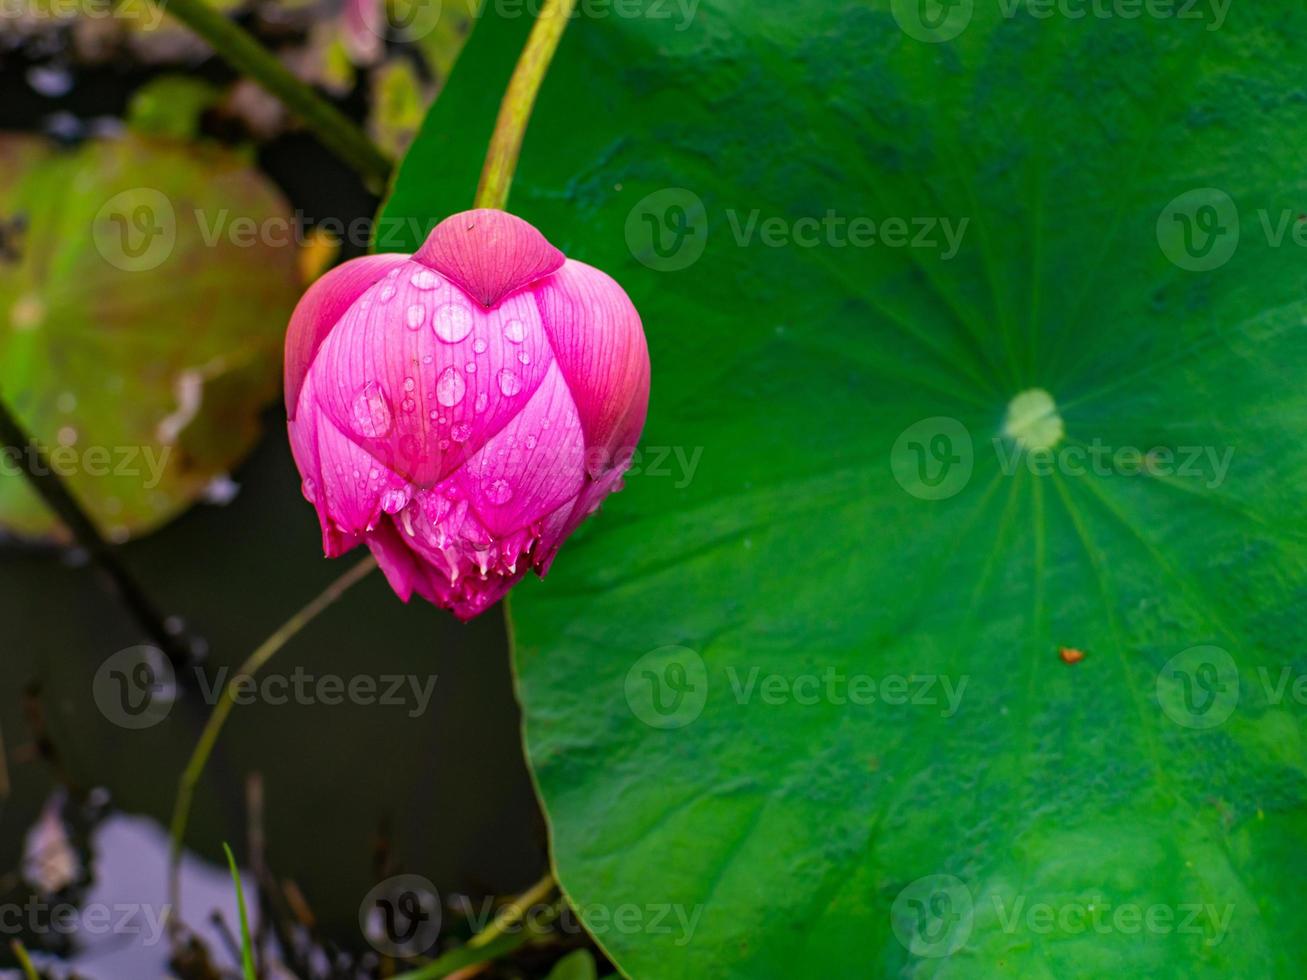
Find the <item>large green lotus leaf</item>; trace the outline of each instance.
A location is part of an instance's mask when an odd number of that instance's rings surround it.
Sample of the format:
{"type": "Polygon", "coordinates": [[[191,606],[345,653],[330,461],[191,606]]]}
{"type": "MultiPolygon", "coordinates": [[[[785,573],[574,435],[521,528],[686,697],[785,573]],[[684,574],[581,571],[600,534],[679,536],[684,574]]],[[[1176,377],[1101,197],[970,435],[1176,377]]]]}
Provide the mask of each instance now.
{"type": "MultiPolygon", "coordinates": [[[[550,819],[560,881],[614,961],[633,977],[1293,977],[1307,969],[1307,928],[1298,910],[1307,861],[1302,684],[1307,596],[1301,495],[1307,473],[1307,263],[1300,214],[1307,209],[1307,96],[1297,54],[1307,40],[1307,14],[1298,3],[1105,5],[1077,20],[1049,4],[703,1],[687,25],[669,4],[640,4],[645,16],[576,19],[543,88],[518,169],[512,205],[569,254],[613,273],[643,313],[654,367],[653,405],[636,474],[562,553],[548,580],[521,588],[512,615],[529,754],[550,819]]],[[[486,19],[402,168],[388,214],[427,220],[467,206],[494,109],[526,25],[486,19]]]]}
{"type": "MultiPolygon", "coordinates": [[[[91,516],[115,539],[150,530],[188,507],[212,479],[238,461],[258,437],[258,413],[279,390],[281,338],[298,290],[290,209],[278,191],[242,157],[230,151],[134,137],[90,142],[75,151],[62,151],[32,137],[0,137],[0,208],[5,246],[0,255],[0,393],[91,516]]],[[[55,520],[27,484],[10,453],[0,477],[0,528],[38,537],[55,532],[55,520]]]]}

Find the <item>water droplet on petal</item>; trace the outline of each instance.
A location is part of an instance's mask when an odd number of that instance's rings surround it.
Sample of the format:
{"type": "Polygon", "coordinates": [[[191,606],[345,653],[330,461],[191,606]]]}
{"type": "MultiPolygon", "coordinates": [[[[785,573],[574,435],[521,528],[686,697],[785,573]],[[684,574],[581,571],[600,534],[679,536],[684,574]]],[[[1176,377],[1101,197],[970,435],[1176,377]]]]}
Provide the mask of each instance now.
{"type": "Polygon", "coordinates": [[[528,435],[525,439],[525,444],[528,450],[534,449],[537,444],[537,437],[534,435],[528,435]]]}
{"type": "Polygon", "coordinates": [[[401,408],[406,413],[411,413],[415,411],[416,407],[416,403],[414,399],[410,398],[405,398],[401,404],[401,408]]]}
{"type": "Polygon", "coordinates": [[[485,340],[481,338],[477,338],[474,342],[473,347],[474,352],[478,354],[484,353],[487,348],[487,344],[485,340]]]}
{"type": "Polygon", "coordinates": [[[466,390],[466,383],[462,376],[453,367],[444,369],[437,382],[436,395],[437,401],[444,407],[453,407],[462,401],[466,390]]]}
{"type": "Polygon", "coordinates": [[[478,394],[475,404],[475,410],[479,413],[484,411],[488,403],[488,394],[484,391],[478,394]]]}
{"type": "Polygon", "coordinates": [[[306,478],[302,484],[302,492],[307,501],[311,503],[315,503],[317,498],[317,487],[315,481],[311,478],[306,478]]]}
{"type": "Polygon", "coordinates": [[[524,365],[530,364],[531,360],[530,354],[525,350],[520,350],[517,355],[518,360],[524,365]]]}
{"type": "Polygon", "coordinates": [[[353,406],[354,418],[357,433],[368,438],[383,438],[390,432],[393,422],[391,407],[380,385],[374,381],[369,381],[361,388],[355,398],[353,406]]]}
{"type": "Polygon", "coordinates": [[[472,426],[466,422],[460,422],[453,426],[450,433],[452,439],[458,443],[464,443],[469,439],[472,431],[472,426]]]}
{"type": "Polygon", "coordinates": [[[475,374],[477,369],[476,363],[472,362],[468,362],[465,369],[468,374],[475,374]]]}
{"type": "Polygon", "coordinates": [[[394,285],[386,284],[379,293],[379,299],[381,303],[388,303],[395,295],[396,291],[394,285]]]}
{"type": "Polygon", "coordinates": [[[510,484],[506,480],[498,479],[490,483],[486,488],[486,497],[492,504],[498,506],[506,503],[513,497],[513,490],[510,484]]]}
{"type": "Polygon", "coordinates": [[[504,369],[499,372],[498,377],[499,388],[504,396],[511,397],[521,391],[522,385],[521,380],[510,369],[504,369]]]}
{"type": "Polygon", "coordinates": [[[423,269],[416,272],[410,277],[411,284],[419,289],[426,290],[435,288],[439,282],[439,278],[433,271],[423,269]]]}
{"type": "Polygon", "coordinates": [[[407,309],[406,316],[406,324],[411,329],[417,329],[421,327],[425,321],[426,315],[426,308],[420,304],[414,304],[407,309]]]}
{"type": "Polygon", "coordinates": [[[464,339],[472,332],[473,322],[471,313],[461,305],[450,303],[438,308],[433,317],[433,328],[438,338],[447,343],[457,343],[464,339]]]}
{"type": "Polygon", "coordinates": [[[504,326],[504,334],[507,340],[513,343],[520,343],[526,338],[526,326],[521,320],[515,319],[509,319],[504,326]]]}

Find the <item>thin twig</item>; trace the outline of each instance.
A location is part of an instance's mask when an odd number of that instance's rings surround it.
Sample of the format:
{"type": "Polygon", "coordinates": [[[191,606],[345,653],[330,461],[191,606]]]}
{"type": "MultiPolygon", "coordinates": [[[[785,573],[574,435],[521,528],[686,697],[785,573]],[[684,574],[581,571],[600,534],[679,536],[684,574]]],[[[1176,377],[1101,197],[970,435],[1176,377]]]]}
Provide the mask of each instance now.
{"type": "Polygon", "coordinates": [[[150,640],[163,652],[179,676],[191,664],[195,653],[194,644],[168,628],[164,617],[101,534],[98,528],[52,468],[42,448],[25,430],[0,396],[0,448],[10,447],[17,451],[13,454],[33,489],[62,522],[93,563],[109,580],[124,605],[150,640]]]}
{"type": "Polygon", "coordinates": [[[503,908],[487,928],[471,938],[468,943],[469,947],[478,948],[489,945],[519,923],[531,908],[544,902],[549,898],[557,887],[557,882],[551,870],[534,885],[503,908]]]}
{"type": "Polygon", "coordinates": [[[8,765],[7,749],[2,727],[0,727],[0,802],[7,800],[11,791],[11,782],[8,765]]]}
{"type": "Polygon", "coordinates": [[[265,640],[247,659],[229,681],[207,723],[180,781],[170,827],[169,901],[171,910],[171,926],[175,930],[181,921],[180,888],[180,867],[181,853],[193,802],[194,792],[225,724],[236,703],[237,686],[257,673],[289,640],[341,597],[351,587],[377,567],[375,559],[370,556],[351,568],[265,640]]]}
{"type": "Polygon", "coordinates": [[[276,97],[318,137],[322,143],[363,176],[385,182],[393,169],[393,162],[379,150],[360,128],[310,87],[297,78],[249,32],[202,0],[167,0],[164,9],[200,36],[240,73],[247,75],[276,97]]]}
{"type": "MultiPolygon", "coordinates": [[[[266,877],[265,849],[266,843],[264,819],[264,785],[261,772],[253,772],[248,776],[246,784],[247,814],[247,844],[251,869],[257,889],[262,890],[262,883],[266,877]]],[[[253,937],[254,955],[258,975],[262,977],[269,929],[269,912],[264,901],[260,900],[253,937]]]]}

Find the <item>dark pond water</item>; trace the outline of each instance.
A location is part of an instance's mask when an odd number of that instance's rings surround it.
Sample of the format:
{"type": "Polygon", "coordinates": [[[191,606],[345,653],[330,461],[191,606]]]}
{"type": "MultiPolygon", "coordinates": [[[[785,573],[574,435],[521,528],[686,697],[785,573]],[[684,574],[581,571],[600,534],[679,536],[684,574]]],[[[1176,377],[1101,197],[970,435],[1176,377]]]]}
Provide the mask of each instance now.
{"type": "MultiPolygon", "coordinates": [[[[401,606],[378,575],[371,577],[294,640],[267,669],[271,676],[405,677],[417,685],[399,705],[260,703],[237,708],[197,799],[190,837],[187,920],[198,924],[217,906],[233,922],[232,890],[220,863],[223,840],[246,854],[247,822],[243,788],[250,773],[262,774],[267,865],[278,879],[294,882],[328,938],[347,951],[365,947],[358,922],[359,905],[380,876],[403,872],[423,874],[446,896],[505,894],[534,882],[546,868],[545,833],[522,757],[502,620],[497,612],[467,626],[426,605],[401,606]]],[[[241,661],[267,634],[347,567],[322,560],[315,516],[299,495],[299,481],[285,443],[284,419],[274,407],[265,415],[266,435],[253,456],[230,477],[240,490],[225,506],[201,505],[163,531],[124,547],[121,554],[156,602],[207,643],[208,656],[165,720],[145,730],[122,729],[97,708],[91,680],[105,659],[146,639],[88,567],[58,553],[0,543],[0,722],[9,793],[0,800],[0,908],[24,902],[34,870],[23,855],[43,846],[57,856],[52,874],[78,876],[78,867],[61,867],[59,831],[72,831],[92,903],[111,907],[135,902],[146,915],[163,903],[163,832],[181,770],[207,709],[199,692],[241,661]]],[[[51,98],[33,89],[31,67],[52,64],[44,54],[0,49],[0,130],[77,129],[76,122],[121,115],[129,93],[150,74],[121,64],[79,73],[68,92],[51,98]]],[[[378,201],[308,138],[285,135],[262,149],[260,163],[305,214],[345,220],[371,215],[378,201]]],[[[82,976],[137,979],[160,975],[166,944],[84,935],[77,940],[82,976]]],[[[63,83],[37,75],[38,88],[57,93],[63,83]]],[[[47,929],[28,942],[59,944],[47,929]]]]}

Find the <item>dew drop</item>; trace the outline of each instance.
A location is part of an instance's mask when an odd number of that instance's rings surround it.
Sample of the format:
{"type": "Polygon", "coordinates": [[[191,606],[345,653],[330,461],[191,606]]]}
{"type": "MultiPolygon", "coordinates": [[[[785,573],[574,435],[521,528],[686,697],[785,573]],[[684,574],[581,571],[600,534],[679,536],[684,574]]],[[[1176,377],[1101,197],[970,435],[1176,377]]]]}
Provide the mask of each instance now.
{"type": "Polygon", "coordinates": [[[488,395],[486,392],[482,392],[477,395],[475,405],[475,409],[477,413],[483,412],[487,406],[488,402],[488,395]]]}
{"type": "Polygon", "coordinates": [[[306,478],[302,484],[302,492],[306,500],[311,503],[315,503],[317,499],[317,487],[315,481],[311,478],[306,478]]]}
{"type": "Polygon", "coordinates": [[[426,290],[434,289],[439,284],[439,277],[432,271],[423,269],[416,272],[410,277],[411,284],[419,289],[426,290]]]}
{"type": "Polygon", "coordinates": [[[379,299],[381,303],[388,303],[395,295],[396,291],[394,285],[386,284],[379,293],[379,299]]]}
{"type": "Polygon", "coordinates": [[[528,435],[524,441],[527,449],[530,450],[536,448],[538,441],[536,435],[528,435]]]}
{"type": "Polygon", "coordinates": [[[450,435],[454,442],[463,443],[469,439],[472,431],[472,426],[466,422],[461,422],[454,425],[451,430],[450,435]]]}
{"type": "Polygon", "coordinates": [[[484,353],[487,348],[487,344],[485,340],[481,338],[477,338],[474,342],[473,347],[474,352],[478,354],[484,353]]]}
{"type": "Polygon", "coordinates": [[[530,354],[525,350],[520,350],[517,355],[517,359],[524,365],[530,364],[531,360],[530,354]]]}
{"type": "Polygon", "coordinates": [[[498,375],[498,381],[499,387],[503,395],[507,397],[512,397],[521,391],[522,385],[521,380],[510,369],[502,369],[498,375]]]}
{"type": "Polygon", "coordinates": [[[391,408],[381,387],[377,382],[371,381],[364,384],[356,396],[353,405],[354,418],[357,433],[368,438],[384,438],[391,430],[393,421],[391,408]]]}
{"type": "Polygon", "coordinates": [[[526,326],[521,320],[515,319],[509,319],[504,326],[504,334],[506,339],[513,343],[520,343],[526,338],[526,326]]]}
{"type": "Polygon", "coordinates": [[[462,341],[471,333],[473,325],[472,317],[469,311],[461,306],[450,303],[438,308],[433,317],[433,328],[438,338],[447,343],[456,343],[462,341]]]}
{"type": "Polygon", "coordinates": [[[408,413],[413,413],[416,408],[416,403],[414,399],[410,398],[405,398],[401,404],[402,411],[408,413]]]}
{"type": "Polygon", "coordinates": [[[406,323],[409,328],[414,330],[420,328],[426,320],[426,308],[420,304],[414,304],[409,307],[406,313],[406,323]]]}
{"type": "Polygon", "coordinates": [[[475,362],[468,362],[465,367],[466,372],[469,374],[475,374],[477,369],[475,362]]]}
{"type": "Polygon", "coordinates": [[[466,389],[466,383],[463,378],[453,367],[444,369],[437,382],[436,395],[437,400],[442,406],[452,407],[460,403],[464,396],[466,389]]]}
{"type": "Polygon", "coordinates": [[[513,490],[510,484],[506,480],[498,479],[490,483],[486,488],[486,497],[494,506],[502,505],[508,502],[513,496],[513,490]]]}

